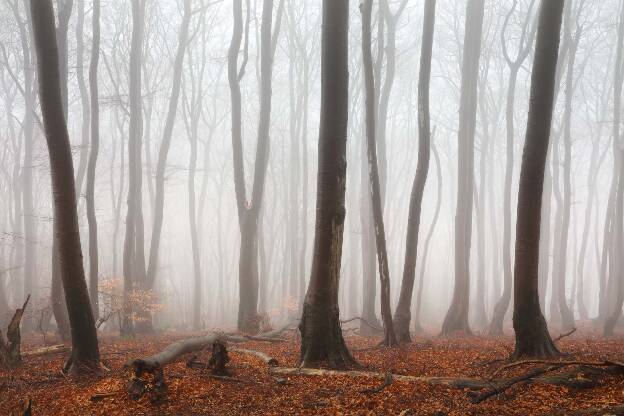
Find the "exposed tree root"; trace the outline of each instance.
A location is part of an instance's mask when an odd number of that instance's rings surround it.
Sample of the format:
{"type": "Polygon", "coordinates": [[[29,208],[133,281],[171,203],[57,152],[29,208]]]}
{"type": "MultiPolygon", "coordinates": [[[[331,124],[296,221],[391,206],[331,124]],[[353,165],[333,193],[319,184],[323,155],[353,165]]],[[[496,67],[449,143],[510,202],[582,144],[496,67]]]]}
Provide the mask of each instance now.
{"type": "Polygon", "coordinates": [[[571,335],[577,331],[577,328],[573,328],[567,332],[560,335],[557,338],[553,339],[553,343],[555,343],[566,337],[567,337],[571,335]]]}
{"type": "Polygon", "coordinates": [[[362,393],[368,394],[381,392],[382,391],[387,387],[391,385],[393,380],[393,376],[391,372],[387,371],[385,377],[383,384],[377,387],[366,389],[359,391],[362,393]]]}

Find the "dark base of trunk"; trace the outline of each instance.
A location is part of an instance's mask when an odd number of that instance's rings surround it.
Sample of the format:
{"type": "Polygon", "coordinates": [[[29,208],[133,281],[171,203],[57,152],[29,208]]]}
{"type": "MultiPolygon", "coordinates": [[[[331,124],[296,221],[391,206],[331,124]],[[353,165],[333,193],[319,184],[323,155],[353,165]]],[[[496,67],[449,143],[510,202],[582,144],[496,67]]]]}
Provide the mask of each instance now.
{"type": "Polygon", "coordinates": [[[128,317],[124,317],[121,324],[120,329],[120,336],[126,338],[131,337],[135,337],[135,331],[134,326],[132,322],[128,317]]]}
{"type": "Polygon", "coordinates": [[[343,338],[339,317],[339,311],[337,308],[321,307],[316,307],[310,304],[306,303],[304,305],[302,319],[299,328],[302,339],[300,361],[301,367],[316,367],[322,363],[327,363],[331,368],[338,369],[348,368],[357,365],[357,363],[348,350],[343,338]]]}
{"type": "Polygon", "coordinates": [[[238,324],[238,330],[243,333],[248,334],[257,335],[260,331],[260,324],[262,320],[261,316],[257,314],[249,314],[244,317],[239,317],[238,324]]]}
{"type": "Polygon", "coordinates": [[[604,325],[603,334],[605,336],[613,336],[615,328],[620,317],[621,313],[617,313],[609,317],[604,321],[604,325]]]}
{"type": "Polygon", "coordinates": [[[137,334],[150,335],[155,332],[153,326],[151,314],[149,313],[141,313],[135,323],[135,327],[134,329],[137,334]]]}
{"type": "Polygon", "coordinates": [[[539,316],[526,316],[526,314],[522,314],[521,318],[514,316],[514,328],[516,335],[515,349],[511,357],[512,361],[525,358],[550,358],[560,356],[561,354],[551,339],[545,320],[540,311],[539,316]]]}
{"type": "Polygon", "coordinates": [[[102,373],[103,368],[97,355],[87,355],[77,354],[74,349],[64,366],[63,373],[68,375],[77,376],[89,374],[90,375],[102,373]]]}
{"type": "Polygon", "coordinates": [[[383,336],[384,332],[383,331],[382,325],[378,319],[374,315],[369,318],[365,318],[360,321],[360,326],[358,332],[359,336],[370,337],[376,337],[383,336]]]}
{"type": "Polygon", "coordinates": [[[471,330],[468,322],[467,313],[460,313],[459,308],[455,307],[451,307],[445,319],[442,327],[441,336],[448,336],[456,334],[459,335],[473,335],[471,330]]]}
{"type": "Polygon", "coordinates": [[[411,317],[408,315],[399,314],[399,315],[395,314],[394,321],[394,329],[397,340],[399,344],[411,343],[411,336],[409,328],[410,324],[411,317]]]}

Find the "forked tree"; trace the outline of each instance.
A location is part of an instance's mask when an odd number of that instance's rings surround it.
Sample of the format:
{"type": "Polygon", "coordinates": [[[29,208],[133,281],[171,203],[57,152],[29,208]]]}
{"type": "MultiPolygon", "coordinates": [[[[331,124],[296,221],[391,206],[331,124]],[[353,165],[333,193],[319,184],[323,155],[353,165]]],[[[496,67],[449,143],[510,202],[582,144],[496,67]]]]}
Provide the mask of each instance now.
{"type": "Polygon", "coordinates": [[[99,353],[97,335],[86,283],[82,260],[72,156],[67,128],[62,104],[58,55],[54,22],[54,14],[51,0],[30,1],[34,38],[37,57],[37,68],[41,109],[50,162],[56,232],[54,237],[57,242],[60,268],[71,329],[72,339],[71,372],[76,373],[99,368],[99,353]]]}
{"type": "Polygon", "coordinates": [[[429,91],[431,72],[431,64],[435,17],[436,0],[426,0],[425,5],[418,91],[418,127],[419,133],[418,156],[418,165],[411,192],[410,199],[403,277],[399,299],[394,316],[395,329],[399,342],[411,342],[409,327],[410,327],[412,298],[415,278],[422,200],[428,174],[431,149],[430,113],[429,102],[429,91]]]}
{"type": "Polygon", "coordinates": [[[316,222],[311,274],[304,302],[302,318],[299,328],[302,340],[300,360],[303,367],[311,367],[325,361],[332,367],[339,368],[353,365],[355,361],[348,350],[344,341],[340,324],[338,298],[344,224],[346,214],[345,199],[347,163],[346,158],[346,147],[348,112],[348,28],[349,0],[322,0],[321,107],[318,160],[316,222]]]}
{"type": "Polygon", "coordinates": [[[564,0],[542,0],[537,31],[536,48],[531,80],[530,101],[525,142],[522,159],[519,186],[517,214],[514,279],[514,303],[513,324],[516,336],[515,348],[512,357],[516,359],[523,357],[542,357],[555,356],[559,353],[550,336],[546,322],[540,308],[538,288],[538,277],[540,226],[543,187],[553,110],[555,82],[564,0]]]}

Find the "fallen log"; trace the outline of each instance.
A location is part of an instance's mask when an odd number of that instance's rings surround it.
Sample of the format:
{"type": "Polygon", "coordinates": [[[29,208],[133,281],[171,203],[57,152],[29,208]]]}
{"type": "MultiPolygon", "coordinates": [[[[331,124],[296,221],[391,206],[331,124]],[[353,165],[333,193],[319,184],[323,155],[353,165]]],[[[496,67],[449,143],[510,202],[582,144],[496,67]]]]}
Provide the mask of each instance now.
{"type": "Polygon", "coordinates": [[[469,393],[469,396],[474,404],[481,403],[489,398],[504,392],[513,386],[519,383],[533,380],[540,376],[559,368],[555,366],[550,366],[533,370],[525,374],[505,380],[493,382],[491,383],[491,387],[484,392],[476,393],[469,393]]]}
{"type": "Polygon", "coordinates": [[[22,353],[22,357],[33,357],[53,354],[58,353],[64,353],[70,351],[69,347],[68,347],[63,344],[54,345],[40,348],[22,353]]]}
{"type": "Polygon", "coordinates": [[[274,358],[263,352],[255,350],[242,348],[230,348],[230,352],[236,352],[249,355],[252,355],[259,358],[266,364],[270,367],[278,367],[278,361],[274,358]]]}
{"type": "MultiPolygon", "coordinates": [[[[457,388],[478,390],[490,387],[491,383],[483,380],[466,378],[439,377],[431,376],[418,376],[400,375],[391,373],[393,381],[404,382],[421,382],[436,385],[442,385],[457,388]]],[[[385,380],[387,373],[371,372],[353,370],[347,371],[322,369],[302,368],[273,367],[268,371],[273,374],[300,376],[337,376],[373,378],[385,380]]]]}
{"type": "Polygon", "coordinates": [[[386,372],[385,378],[383,384],[377,387],[360,390],[360,393],[368,394],[381,392],[382,391],[387,387],[391,385],[393,380],[393,377],[391,372],[386,372]]]}

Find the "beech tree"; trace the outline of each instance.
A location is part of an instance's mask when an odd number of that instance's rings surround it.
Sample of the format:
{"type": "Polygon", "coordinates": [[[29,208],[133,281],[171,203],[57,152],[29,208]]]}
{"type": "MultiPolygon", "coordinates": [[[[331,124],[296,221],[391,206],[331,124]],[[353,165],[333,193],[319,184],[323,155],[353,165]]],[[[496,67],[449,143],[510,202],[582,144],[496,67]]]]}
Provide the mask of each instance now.
{"type": "Polygon", "coordinates": [[[72,350],[70,372],[78,373],[99,368],[99,353],[97,336],[84,273],[77,212],[73,165],[68,132],[63,111],[58,57],[53,8],[50,0],[30,2],[37,62],[37,68],[41,109],[50,161],[54,204],[54,217],[57,225],[55,238],[57,243],[61,272],[72,336],[72,350]]]}
{"type": "Polygon", "coordinates": [[[344,224],[346,214],[345,199],[347,162],[346,157],[346,139],[348,115],[348,34],[349,0],[323,0],[322,8],[321,85],[321,109],[319,139],[316,222],[311,274],[305,298],[302,317],[299,327],[302,339],[300,361],[302,367],[316,366],[326,360],[332,368],[348,367],[355,363],[343,339],[339,316],[338,295],[344,224]]]}
{"type": "Polygon", "coordinates": [[[458,171],[457,202],[455,220],[455,284],[451,303],[442,327],[442,334],[449,334],[456,331],[470,333],[468,318],[470,290],[470,258],[472,227],[473,193],[474,179],[474,140],[476,125],[477,97],[477,81],[478,77],[484,8],[484,0],[468,0],[463,50],[461,91],[459,115],[458,147],[458,171]]]}
{"type": "Polygon", "coordinates": [[[540,226],[543,186],[554,102],[555,79],[559,46],[564,0],[543,0],[540,7],[533,67],[531,81],[530,103],[520,176],[518,199],[514,277],[514,305],[513,324],[516,336],[515,347],[512,358],[557,356],[559,353],[548,332],[547,325],[540,308],[538,288],[538,277],[540,226]]]}

